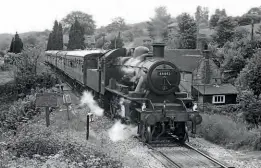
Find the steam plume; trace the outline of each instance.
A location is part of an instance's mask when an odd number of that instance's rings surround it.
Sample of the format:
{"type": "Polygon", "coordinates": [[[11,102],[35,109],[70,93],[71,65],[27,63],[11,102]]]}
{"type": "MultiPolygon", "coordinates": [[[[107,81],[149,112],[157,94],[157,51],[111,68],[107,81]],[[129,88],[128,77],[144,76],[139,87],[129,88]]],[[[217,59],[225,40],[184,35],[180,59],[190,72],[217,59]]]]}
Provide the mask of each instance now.
{"type": "Polygon", "coordinates": [[[116,121],[116,123],[112,126],[113,127],[109,129],[108,133],[111,140],[115,142],[117,141],[121,141],[129,138],[132,136],[136,135],[137,133],[137,127],[133,126],[125,125],[126,124],[121,124],[121,122],[120,121],[116,121]]]}
{"type": "Polygon", "coordinates": [[[94,114],[98,116],[103,116],[104,112],[104,110],[98,106],[97,102],[94,100],[93,96],[90,92],[86,91],[83,94],[82,98],[81,96],[81,103],[80,105],[82,106],[87,105],[90,109],[90,111],[94,114]]]}
{"type": "MultiPolygon", "coordinates": [[[[137,127],[132,125],[126,125],[121,123],[121,121],[116,121],[114,125],[109,129],[108,133],[111,140],[115,142],[117,141],[121,141],[130,138],[132,136],[138,135],[137,134],[137,127]]],[[[121,109],[119,113],[122,116],[120,117],[125,117],[125,107],[123,103],[124,103],[124,99],[122,98],[121,98],[119,103],[121,107],[121,109]]]]}

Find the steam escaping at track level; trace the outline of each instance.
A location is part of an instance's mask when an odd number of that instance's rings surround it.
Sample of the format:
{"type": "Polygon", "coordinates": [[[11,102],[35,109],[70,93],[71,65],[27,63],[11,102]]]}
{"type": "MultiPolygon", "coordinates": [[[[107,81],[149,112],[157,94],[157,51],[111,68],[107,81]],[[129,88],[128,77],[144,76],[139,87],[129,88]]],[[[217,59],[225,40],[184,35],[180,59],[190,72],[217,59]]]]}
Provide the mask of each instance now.
{"type": "Polygon", "coordinates": [[[123,124],[121,124],[121,121],[116,121],[115,123],[108,131],[109,136],[112,141],[117,142],[115,141],[120,141],[125,140],[131,137],[132,136],[138,135],[137,134],[137,127],[127,125],[123,124]]]}
{"type": "MultiPolygon", "coordinates": [[[[132,136],[136,136],[137,134],[137,126],[129,125],[122,124],[120,120],[119,120],[114,123],[114,124],[108,131],[109,136],[111,140],[115,142],[118,141],[125,140],[131,137],[132,136]]],[[[122,109],[118,111],[118,113],[121,117],[125,117],[125,108],[123,104],[124,100],[125,99],[121,98],[119,104],[121,108],[119,109],[122,109]]]]}
{"type": "Polygon", "coordinates": [[[81,102],[80,100],[81,104],[80,105],[82,106],[87,105],[90,109],[91,112],[97,116],[103,116],[104,112],[105,111],[101,108],[99,106],[95,100],[94,99],[93,95],[88,91],[84,91],[83,96],[81,98],[81,102]]]}

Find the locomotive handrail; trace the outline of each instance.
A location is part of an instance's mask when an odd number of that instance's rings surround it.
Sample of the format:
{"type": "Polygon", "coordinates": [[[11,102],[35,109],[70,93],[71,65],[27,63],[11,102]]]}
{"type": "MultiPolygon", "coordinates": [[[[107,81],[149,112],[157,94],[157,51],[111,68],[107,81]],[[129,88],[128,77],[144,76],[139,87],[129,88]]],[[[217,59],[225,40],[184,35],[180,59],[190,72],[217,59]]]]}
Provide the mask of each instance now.
{"type": "Polygon", "coordinates": [[[123,94],[122,93],[115,90],[108,88],[110,87],[105,87],[105,89],[116,94],[118,94],[127,99],[135,101],[140,101],[138,100],[143,101],[148,101],[151,105],[153,110],[156,108],[154,106],[150,99],[146,98],[133,98],[123,94]]]}

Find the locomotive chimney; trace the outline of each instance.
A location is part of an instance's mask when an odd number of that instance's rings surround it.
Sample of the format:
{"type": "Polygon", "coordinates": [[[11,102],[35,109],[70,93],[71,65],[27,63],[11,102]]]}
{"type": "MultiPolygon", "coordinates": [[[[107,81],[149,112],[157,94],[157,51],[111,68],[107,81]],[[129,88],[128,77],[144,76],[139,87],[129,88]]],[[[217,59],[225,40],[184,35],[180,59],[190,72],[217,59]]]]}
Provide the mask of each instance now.
{"type": "Polygon", "coordinates": [[[152,44],[153,48],[153,57],[160,57],[164,58],[164,50],[165,44],[163,43],[154,43],[152,44]]]}

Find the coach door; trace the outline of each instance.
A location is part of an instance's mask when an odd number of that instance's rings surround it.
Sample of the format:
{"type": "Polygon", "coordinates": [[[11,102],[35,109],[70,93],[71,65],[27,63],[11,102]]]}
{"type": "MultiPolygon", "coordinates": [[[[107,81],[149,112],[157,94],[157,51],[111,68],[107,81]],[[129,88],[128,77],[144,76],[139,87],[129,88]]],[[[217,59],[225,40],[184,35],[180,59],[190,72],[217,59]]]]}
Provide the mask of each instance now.
{"type": "Polygon", "coordinates": [[[98,68],[98,62],[99,54],[94,54],[92,55],[87,57],[87,81],[86,79],[87,86],[97,92],[100,92],[100,72],[98,68]]]}

